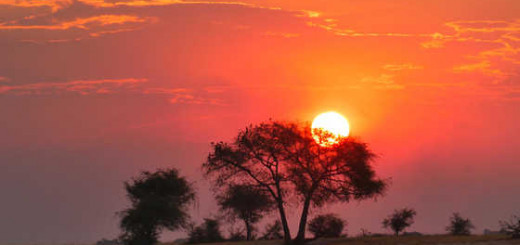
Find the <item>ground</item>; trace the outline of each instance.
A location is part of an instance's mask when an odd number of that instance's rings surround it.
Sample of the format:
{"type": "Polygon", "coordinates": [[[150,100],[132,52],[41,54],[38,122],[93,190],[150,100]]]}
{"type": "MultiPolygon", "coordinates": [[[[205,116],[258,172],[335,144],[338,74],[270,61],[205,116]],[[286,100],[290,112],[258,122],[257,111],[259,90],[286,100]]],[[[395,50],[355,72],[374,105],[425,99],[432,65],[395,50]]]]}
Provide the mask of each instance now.
{"type": "MultiPolygon", "coordinates": [[[[520,245],[520,239],[513,240],[506,236],[502,235],[483,235],[461,236],[435,235],[427,235],[423,236],[412,236],[396,237],[392,236],[376,237],[352,238],[328,239],[320,239],[309,242],[309,245],[414,245],[425,244],[430,245],[459,245],[466,244],[489,245],[514,245],[516,244],[520,245]]],[[[233,242],[215,243],[211,245],[281,245],[282,241],[253,241],[249,242],[233,242]]],[[[166,243],[163,245],[171,245],[174,243],[166,243]]]]}

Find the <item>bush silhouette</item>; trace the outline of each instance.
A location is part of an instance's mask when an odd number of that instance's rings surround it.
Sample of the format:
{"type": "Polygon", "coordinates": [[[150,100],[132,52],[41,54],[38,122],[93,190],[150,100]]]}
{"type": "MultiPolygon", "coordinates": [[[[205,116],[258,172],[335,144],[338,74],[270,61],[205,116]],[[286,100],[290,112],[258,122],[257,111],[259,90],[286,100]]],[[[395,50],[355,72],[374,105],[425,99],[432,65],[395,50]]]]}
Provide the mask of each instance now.
{"type": "Polygon", "coordinates": [[[190,183],[184,177],[180,177],[177,170],[173,169],[161,170],[154,172],[143,171],[140,175],[129,182],[125,182],[125,187],[127,195],[131,202],[131,207],[119,213],[121,218],[120,225],[123,232],[120,238],[123,243],[130,245],[151,245],[157,243],[159,232],[164,229],[171,230],[179,229],[185,225],[189,217],[187,211],[187,206],[194,200],[195,194],[190,183]]]}
{"type": "Polygon", "coordinates": [[[461,217],[459,213],[453,213],[452,217],[450,219],[450,225],[446,227],[446,229],[450,234],[455,235],[470,235],[471,231],[470,230],[475,228],[471,221],[469,219],[465,219],[461,217]]]}
{"type": "Polygon", "coordinates": [[[394,231],[395,235],[398,236],[401,231],[410,226],[414,223],[414,216],[416,215],[416,211],[414,209],[408,208],[404,208],[400,210],[394,210],[394,213],[388,216],[387,218],[383,220],[383,227],[385,228],[389,228],[394,231]]]}
{"type": "Polygon", "coordinates": [[[319,215],[312,219],[309,224],[309,231],[314,234],[314,238],[325,237],[340,237],[345,225],[343,220],[338,217],[334,214],[326,214],[324,215],[319,215]]]}
{"type": "Polygon", "coordinates": [[[223,237],[220,230],[220,225],[218,221],[213,219],[205,219],[203,224],[199,226],[190,229],[188,243],[207,243],[224,241],[223,237]]]}
{"type": "Polygon", "coordinates": [[[513,216],[507,221],[500,221],[501,231],[509,235],[513,238],[518,239],[520,239],[520,217],[518,216],[513,216]]]}

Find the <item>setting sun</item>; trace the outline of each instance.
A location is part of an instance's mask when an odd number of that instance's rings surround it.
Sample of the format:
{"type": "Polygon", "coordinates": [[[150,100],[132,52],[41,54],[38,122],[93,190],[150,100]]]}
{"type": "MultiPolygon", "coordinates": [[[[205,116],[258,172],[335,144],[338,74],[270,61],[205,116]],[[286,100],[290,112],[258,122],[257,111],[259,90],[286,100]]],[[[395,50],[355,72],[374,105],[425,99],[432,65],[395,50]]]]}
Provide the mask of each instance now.
{"type": "Polygon", "coordinates": [[[349,124],[346,118],[340,114],[332,111],[331,112],[327,112],[317,115],[314,120],[311,127],[313,131],[313,135],[316,141],[320,144],[325,145],[329,145],[334,144],[338,142],[339,138],[343,137],[347,137],[349,134],[349,124]],[[325,139],[321,139],[317,134],[317,130],[322,130],[326,132],[332,135],[325,139]]]}
{"type": "Polygon", "coordinates": [[[280,0],[0,0],[0,244],[179,245],[284,245],[417,244],[520,245],[520,216],[520,0],[280,0]]]}

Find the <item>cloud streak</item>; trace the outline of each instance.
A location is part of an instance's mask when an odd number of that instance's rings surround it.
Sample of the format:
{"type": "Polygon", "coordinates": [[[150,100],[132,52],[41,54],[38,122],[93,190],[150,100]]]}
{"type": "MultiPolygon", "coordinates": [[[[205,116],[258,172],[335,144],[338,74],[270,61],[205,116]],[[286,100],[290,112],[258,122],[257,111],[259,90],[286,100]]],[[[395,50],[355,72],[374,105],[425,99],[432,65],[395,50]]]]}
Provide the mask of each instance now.
{"type": "Polygon", "coordinates": [[[421,70],[425,67],[417,65],[416,65],[409,63],[406,63],[402,64],[388,64],[383,66],[383,68],[384,70],[393,71],[414,70],[421,70]]]}
{"type": "Polygon", "coordinates": [[[129,23],[139,23],[152,22],[155,18],[145,18],[136,16],[128,15],[101,15],[84,18],[78,18],[72,21],[66,21],[54,23],[47,25],[22,25],[0,24],[0,30],[29,30],[33,29],[46,30],[66,30],[74,28],[82,29],[87,30],[93,29],[96,27],[103,27],[113,25],[121,25],[129,23]]]}
{"type": "MultiPolygon", "coordinates": [[[[153,96],[166,96],[171,104],[185,104],[202,105],[206,104],[222,106],[226,105],[222,99],[210,95],[215,93],[211,88],[207,89],[205,88],[199,91],[194,89],[182,88],[146,87],[144,85],[149,83],[149,80],[144,78],[125,78],[121,79],[78,80],[63,82],[35,83],[20,85],[3,85],[0,83],[0,95],[12,95],[23,96],[46,95],[75,94],[87,96],[92,95],[121,94],[121,93],[130,94],[141,94],[153,96]]],[[[0,82],[8,81],[7,78],[0,77],[0,82]]]]}
{"type": "Polygon", "coordinates": [[[112,79],[90,80],[77,80],[59,83],[60,82],[46,83],[36,83],[20,85],[0,85],[0,94],[29,95],[61,94],[64,93],[74,93],[83,95],[96,94],[107,94],[114,93],[122,89],[128,89],[133,88],[138,84],[149,81],[147,79],[129,78],[124,79],[112,79]]]}

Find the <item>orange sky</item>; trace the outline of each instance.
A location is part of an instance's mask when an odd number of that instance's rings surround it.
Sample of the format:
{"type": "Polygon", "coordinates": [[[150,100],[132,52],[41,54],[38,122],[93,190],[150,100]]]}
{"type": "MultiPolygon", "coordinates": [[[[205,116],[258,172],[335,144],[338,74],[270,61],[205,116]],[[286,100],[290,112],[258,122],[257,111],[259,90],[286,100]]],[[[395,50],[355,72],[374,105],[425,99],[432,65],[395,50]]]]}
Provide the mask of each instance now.
{"type": "MultiPolygon", "coordinates": [[[[485,228],[497,229],[497,221],[518,212],[520,130],[520,2],[516,0],[419,0],[244,1],[206,1],[144,0],[24,1],[0,0],[0,190],[5,200],[0,213],[0,229],[8,235],[0,237],[0,243],[90,242],[117,235],[117,218],[112,214],[126,206],[121,183],[145,168],[176,167],[198,184],[200,205],[192,212],[196,221],[213,214],[214,203],[199,168],[209,149],[209,142],[230,139],[243,126],[271,118],[308,121],[320,112],[335,110],[349,118],[352,134],[368,142],[380,157],[375,167],[382,177],[391,177],[393,183],[388,195],[380,200],[349,204],[347,208],[329,207],[349,221],[349,234],[354,235],[362,228],[382,233],[380,221],[391,210],[404,206],[416,207],[419,214],[413,230],[430,233],[443,232],[451,212],[458,211],[474,220],[478,233],[485,228]]],[[[165,240],[184,235],[180,233],[165,234],[165,240]]]]}

